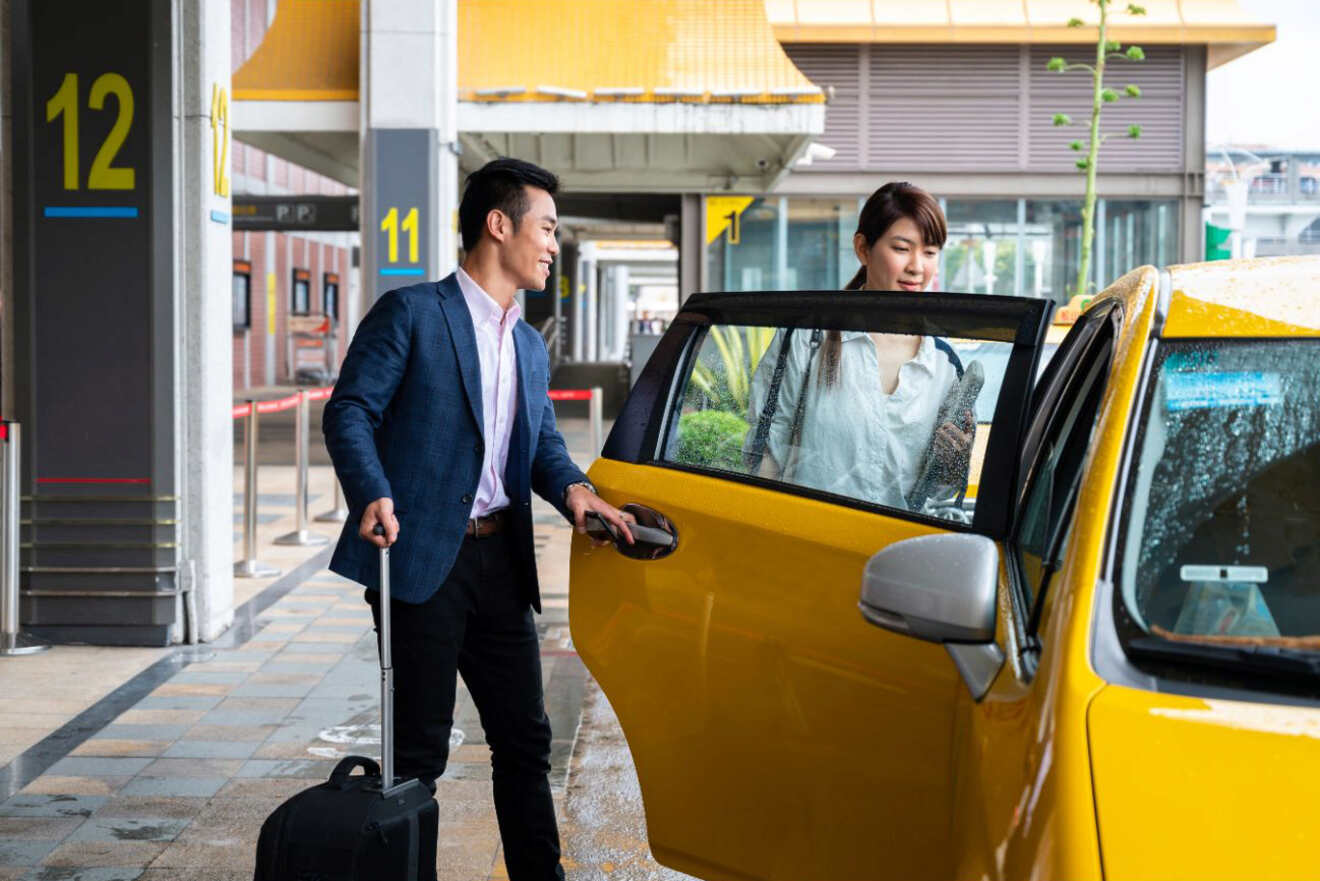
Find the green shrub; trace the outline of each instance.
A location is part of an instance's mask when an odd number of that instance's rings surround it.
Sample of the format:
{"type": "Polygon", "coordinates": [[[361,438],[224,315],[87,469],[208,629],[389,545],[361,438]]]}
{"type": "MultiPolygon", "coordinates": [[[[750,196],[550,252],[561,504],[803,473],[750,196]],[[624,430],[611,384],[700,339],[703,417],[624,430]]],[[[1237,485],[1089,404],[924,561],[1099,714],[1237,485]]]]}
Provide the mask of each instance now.
{"type": "Polygon", "coordinates": [[[685,413],[680,416],[676,460],[681,463],[737,471],[744,471],[742,448],[749,427],[747,422],[736,414],[718,410],[705,410],[685,413]]]}

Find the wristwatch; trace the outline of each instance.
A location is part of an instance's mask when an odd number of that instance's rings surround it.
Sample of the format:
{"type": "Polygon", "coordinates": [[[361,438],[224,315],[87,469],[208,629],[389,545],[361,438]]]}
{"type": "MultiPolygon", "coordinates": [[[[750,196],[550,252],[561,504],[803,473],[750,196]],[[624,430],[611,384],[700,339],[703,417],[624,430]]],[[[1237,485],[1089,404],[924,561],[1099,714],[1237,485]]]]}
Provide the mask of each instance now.
{"type": "Polygon", "coordinates": [[[564,488],[563,500],[566,506],[570,488],[576,486],[581,486],[586,488],[594,494],[598,494],[595,487],[588,481],[579,481],[570,484],[564,488]]]}

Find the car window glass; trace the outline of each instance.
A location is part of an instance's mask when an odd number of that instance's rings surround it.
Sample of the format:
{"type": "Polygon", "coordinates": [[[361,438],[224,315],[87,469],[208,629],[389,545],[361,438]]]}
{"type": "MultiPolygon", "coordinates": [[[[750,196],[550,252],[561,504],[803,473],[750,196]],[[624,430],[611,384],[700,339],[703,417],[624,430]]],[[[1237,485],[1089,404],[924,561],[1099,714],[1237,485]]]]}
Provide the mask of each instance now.
{"type": "Polygon", "coordinates": [[[842,501],[883,507],[970,524],[995,409],[1013,345],[1002,341],[841,330],[715,325],[707,329],[688,365],[682,393],[661,458],[670,462],[724,476],[753,476],[784,487],[826,493],[842,501]]]}
{"type": "Polygon", "coordinates": [[[1099,405],[1110,360],[1110,347],[1103,343],[1087,355],[1069,380],[1070,384],[1059,397],[1030,473],[1030,483],[1023,504],[1012,548],[1027,609],[1032,608],[1053,564],[1057,564],[1062,555],[1072,525],[1075,497],[1081,481],[1083,463],[1098,417],[1099,405]],[[1058,546],[1051,556],[1051,544],[1058,546]]]}
{"type": "Polygon", "coordinates": [[[1171,341],[1161,346],[1135,463],[1118,584],[1129,615],[1148,632],[1165,639],[1245,646],[1311,647],[1320,645],[1320,423],[1320,344],[1308,340],[1250,341],[1171,341]]]}

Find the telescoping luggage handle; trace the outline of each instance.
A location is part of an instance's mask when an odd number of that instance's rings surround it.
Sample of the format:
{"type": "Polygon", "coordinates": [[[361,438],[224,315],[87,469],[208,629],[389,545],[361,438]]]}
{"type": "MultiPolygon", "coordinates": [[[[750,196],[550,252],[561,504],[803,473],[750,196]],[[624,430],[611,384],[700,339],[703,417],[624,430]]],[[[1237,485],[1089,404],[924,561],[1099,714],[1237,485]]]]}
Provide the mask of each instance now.
{"type": "MultiPolygon", "coordinates": [[[[389,544],[379,550],[380,564],[379,599],[381,685],[381,758],[382,790],[389,790],[394,786],[393,682],[391,643],[389,544]]],[[[384,526],[378,523],[373,528],[373,535],[382,536],[386,534],[384,526]]]]}

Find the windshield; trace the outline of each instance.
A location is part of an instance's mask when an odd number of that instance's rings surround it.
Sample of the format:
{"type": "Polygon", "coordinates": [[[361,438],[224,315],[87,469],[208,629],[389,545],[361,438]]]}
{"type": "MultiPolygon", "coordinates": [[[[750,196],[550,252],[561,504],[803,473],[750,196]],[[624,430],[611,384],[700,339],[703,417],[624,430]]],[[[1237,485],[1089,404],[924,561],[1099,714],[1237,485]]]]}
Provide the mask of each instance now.
{"type": "Polygon", "coordinates": [[[1252,341],[1172,341],[1160,345],[1133,467],[1118,581],[1129,624],[1165,642],[1225,647],[1237,651],[1320,651],[1320,340],[1252,341]]]}

